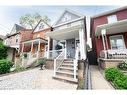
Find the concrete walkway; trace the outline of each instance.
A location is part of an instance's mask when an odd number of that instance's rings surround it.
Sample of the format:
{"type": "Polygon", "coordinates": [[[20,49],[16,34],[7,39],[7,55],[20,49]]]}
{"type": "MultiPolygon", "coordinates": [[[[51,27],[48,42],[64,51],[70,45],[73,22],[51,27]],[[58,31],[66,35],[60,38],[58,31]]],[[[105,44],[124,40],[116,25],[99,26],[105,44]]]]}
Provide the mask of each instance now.
{"type": "Polygon", "coordinates": [[[107,90],[105,89],[111,90],[115,89],[110,85],[112,84],[110,84],[105,80],[103,76],[100,72],[98,68],[98,66],[96,66],[92,65],[91,67],[90,65],[91,70],[91,74],[92,88],[93,90],[97,90],[102,89],[107,90]]]}
{"type": "Polygon", "coordinates": [[[61,89],[72,90],[76,90],[77,86],[77,84],[73,84],[61,81],[60,81],[53,79],[52,80],[53,70],[46,70],[48,69],[43,70],[39,70],[39,68],[36,68],[34,69],[22,72],[9,75],[1,77],[0,78],[0,90],[3,89],[3,90],[6,89],[29,89],[27,90],[32,89],[54,89],[57,90],[55,89],[63,90],[61,89]]]}

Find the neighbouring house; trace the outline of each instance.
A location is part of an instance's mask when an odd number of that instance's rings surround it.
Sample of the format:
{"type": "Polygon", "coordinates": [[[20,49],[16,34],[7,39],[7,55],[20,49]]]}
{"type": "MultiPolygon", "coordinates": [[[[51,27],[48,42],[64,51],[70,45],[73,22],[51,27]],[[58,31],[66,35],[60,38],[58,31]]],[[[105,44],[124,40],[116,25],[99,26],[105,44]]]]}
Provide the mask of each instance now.
{"type": "Polygon", "coordinates": [[[15,60],[15,56],[19,53],[20,43],[20,32],[18,32],[24,29],[24,28],[17,24],[15,24],[12,29],[9,35],[8,33],[4,39],[4,43],[8,48],[9,46],[8,51],[8,57],[6,57],[14,62],[15,60]]]}
{"type": "MultiPolygon", "coordinates": [[[[21,46],[20,50],[23,56],[27,58],[23,58],[22,61],[22,66],[28,67],[29,66],[33,65],[37,65],[35,61],[37,61],[37,59],[45,57],[47,57],[46,50],[47,52],[47,45],[48,41],[47,41],[48,39],[45,34],[47,32],[51,32],[51,28],[52,30],[51,26],[42,20],[40,20],[33,30],[29,32],[26,32],[26,30],[23,32],[21,32],[21,46]]],[[[50,44],[51,46],[51,43],[50,44]]]]}
{"type": "Polygon", "coordinates": [[[81,60],[86,60],[86,39],[87,41],[86,32],[86,20],[85,16],[74,11],[68,9],[64,11],[56,21],[54,25],[52,26],[53,30],[52,32],[48,32],[47,31],[46,36],[48,36],[48,40],[47,57],[48,59],[52,59],[54,62],[54,73],[53,78],[66,80],[69,81],[77,82],[77,71],[78,61],[81,60]],[[53,40],[52,50],[51,51],[49,47],[50,43],[50,39],[54,39],[53,40]]]}
{"type": "Polygon", "coordinates": [[[116,67],[122,60],[127,59],[127,26],[127,8],[126,6],[117,9],[105,12],[101,14],[96,15],[92,17],[91,18],[91,26],[90,33],[92,40],[92,47],[93,51],[95,54],[98,60],[99,64],[100,65],[104,68],[112,67],[116,67]]]}

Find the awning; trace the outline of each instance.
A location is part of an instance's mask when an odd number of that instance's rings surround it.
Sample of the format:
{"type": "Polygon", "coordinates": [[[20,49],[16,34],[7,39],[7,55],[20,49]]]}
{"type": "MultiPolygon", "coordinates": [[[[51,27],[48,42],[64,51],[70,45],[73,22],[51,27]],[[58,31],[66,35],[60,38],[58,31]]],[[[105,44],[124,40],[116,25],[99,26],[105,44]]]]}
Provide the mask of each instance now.
{"type": "Polygon", "coordinates": [[[97,27],[95,32],[95,36],[100,36],[101,35],[101,31],[102,29],[106,29],[106,33],[107,35],[110,34],[115,34],[120,33],[127,32],[127,20],[120,20],[122,21],[118,21],[114,23],[101,25],[97,27]]]}
{"type": "Polygon", "coordinates": [[[47,36],[55,40],[64,40],[68,39],[77,38],[79,37],[79,29],[81,28],[80,24],[79,26],[76,26],[62,29],[56,30],[55,30],[52,32],[47,32],[46,35],[47,36]]]}

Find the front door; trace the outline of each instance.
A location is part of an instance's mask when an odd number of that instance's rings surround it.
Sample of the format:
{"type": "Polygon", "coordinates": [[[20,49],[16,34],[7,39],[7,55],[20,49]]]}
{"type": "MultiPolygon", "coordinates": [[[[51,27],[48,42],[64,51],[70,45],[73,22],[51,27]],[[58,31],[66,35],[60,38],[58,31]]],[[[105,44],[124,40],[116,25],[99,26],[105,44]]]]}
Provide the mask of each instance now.
{"type": "Polygon", "coordinates": [[[75,39],[68,39],[67,41],[66,39],[66,44],[67,54],[67,58],[75,58],[75,39]]]}

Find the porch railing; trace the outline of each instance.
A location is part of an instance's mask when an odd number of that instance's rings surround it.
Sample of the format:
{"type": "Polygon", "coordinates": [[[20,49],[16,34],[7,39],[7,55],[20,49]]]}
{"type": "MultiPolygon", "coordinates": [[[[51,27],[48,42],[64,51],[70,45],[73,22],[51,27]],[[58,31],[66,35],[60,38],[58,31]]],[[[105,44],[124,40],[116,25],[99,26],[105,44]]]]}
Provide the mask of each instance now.
{"type": "Polygon", "coordinates": [[[56,72],[63,62],[64,60],[65,54],[65,50],[64,48],[57,58],[54,59],[54,76],[56,76],[56,72]]]}
{"type": "Polygon", "coordinates": [[[114,49],[112,50],[105,50],[107,51],[102,50],[100,53],[100,57],[102,58],[113,59],[126,59],[127,57],[127,49],[114,49]]]}
{"type": "Polygon", "coordinates": [[[58,55],[60,55],[63,50],[64,49],[59,49],[61,50],[53,50],[49,51],[49,59],[56,59],[54,58],[58,57],[58,55]]]}

